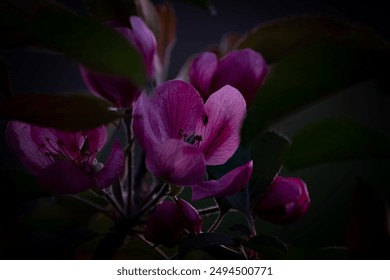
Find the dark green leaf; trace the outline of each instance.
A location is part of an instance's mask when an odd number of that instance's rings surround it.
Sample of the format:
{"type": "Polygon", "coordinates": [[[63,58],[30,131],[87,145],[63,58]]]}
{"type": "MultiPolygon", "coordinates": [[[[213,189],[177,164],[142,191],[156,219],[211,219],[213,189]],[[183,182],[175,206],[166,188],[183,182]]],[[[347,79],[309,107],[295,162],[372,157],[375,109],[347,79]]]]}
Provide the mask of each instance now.
{"type": "Polygon", "coordinates": [[[10,80],[8,68],[4,60],[0,57],[0,94],[1,92],[4,96],[8,97],[12,95],[12,92],[10,80]]]}
{"type": "Polygon", "coordinates": [[[97,71],[125,77],[130,79],[134,82],[141,84],[145,82],[145,72],[143,63],[137,50],[132,47],[130,43],[115,31],[96,22],[86,18],[80,17],[69,12],[64,9],[53,7],[46,7],[39,10],[34,16],[31,29],[31,35],[36,41],[38,45],[57,51],[61,52],[77,60],[88,67],[97,71]]]}
{"type": "Polygon", "coordinates": [[[146,79],[144,65],[139,53],[130,43],[117,32],[102,24],[94,20],[76,15],[66,9],[56,5],[37,5],[34,14],[8,4],[0,7],[0,15],[11,13],[9,14],[13,16],[7,16],[5,20],[0,20],[0,30],[5,30],[5,36],[1,36],[0,43],[6,46],[24,46],[29,45],[41,47],[58,52],[62,53],[76,60],[89,68],[98,72],[121,76],[129,79],[138,84],[144,84],[146,79]]]}
{"type": "Polygon", "coordinates": [[[250,195],[250,205],[253,206],[258,200],[262,194],[263,194],[274,178],[279,173],[290,145],[290,141],[285,137],[272,131],[269,131],[260,136],[252,142],[251,153],[254,162],[252,167],[254,167],[249,191],[250,195]]]}
{"type": "Polygon", "coordinates": [[[81,95],[52,95],[38,94],[36,95],[30,95],[16,96],[0,101],[0,119],[11,120],[16,120],[40,126],[60,129],[61,130],[74,131],[85,130],[95,128],[101,125],[110,123],[122,117],[122,113],[114,109],[110,103],[97,97],[81,95]]]}
{"type": "Polygon", "coordinates": [[[247,145],[254,136],[262,131],[268,124],[333,93],[340,89],[345,88],[355,83],[386,73],[386,68],[390,60],[390,56],[383,53],[367,53],[361,52],[356,49],[348,48],[320,47],[322,48],[316,48],[304,49],[289,55],[281,60],[272,68],[264,86],[259,91],[249,111],[242,130],[242,142],[247,145]]]}
{"type": "Polygon", "coordinates": [[[340,119],[330,119],[310,125],[298,133],[292,140],[292,145],[286,159],[286,166],[291,169],[301,168],[323,163],[344,160],[360,159],[379,158],[390,158],[390,138],[389,136],[354,122],[340,119]]]}
{"type": "Polygon", "coordinates": [[[302,16],[298,17],[292,17],[262,25],[256,27],[243,36],[237,44],[238,48],[251,48],[261,53],[265,58],[268,63],[273,63],[295,50],[317,45],[350,46],[358,48],[384,50],[388,50],[389,46],[387,42],[377,34],[368,28],[354,25],[323,16],[302,16]]]}
{"type": "Polygon", "coordinates": [[[235,241],[231,237],[224,234],[216,233],[200,233],[202,234],[194,235],[190,236],[184,239],[180,245],[178,256],[179,259],[184,257],[188,253],[194,250],[200,249],[211,246],[218,245],[235,245],[235,241]]]}

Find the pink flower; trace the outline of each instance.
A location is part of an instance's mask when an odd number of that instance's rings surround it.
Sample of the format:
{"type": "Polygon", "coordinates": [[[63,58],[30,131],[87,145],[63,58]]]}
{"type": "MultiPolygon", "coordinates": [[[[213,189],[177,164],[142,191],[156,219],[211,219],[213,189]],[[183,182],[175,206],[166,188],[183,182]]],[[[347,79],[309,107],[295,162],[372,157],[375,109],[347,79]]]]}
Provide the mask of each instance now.
{"type": "Polygon", "coordinates": [[[145,230],[145,238],[150,241],[156,244],[162,244],[169,247],[172,247],[178,244],[181,240],[185,231],[187,231],[192,234],[196,234],[200,233],[203,225],[203,221],[196,209],[191,205],[182,199],[178,199],[176,202],[170,201],[165,201],[159,204],[149,216],[145,230]]]}
{"type": "Polygon", "coordinates": [[[254,208],[254,212],[263,219],[276,224],[286,224],[294,222],[302,218],[307,211],[310,204],[310,197],[305,182],[298,178],[290,178],[277,176],[271,185],[268,190],[254,208]]]}
{"type": "Polygon", "coordinates": [[[195,58],[190,67],[189,74],[190,82],[201,94],[204,100],[207,100],[211,94],[226,85],[229,85],[236,88],[244,96],[247,106],[249,107],[253,100],[257,91],[263,83],[268,72],[268,68],[266,62],[260,54],[250,49],[239,50],[233,51],[221,59],[219,61],[215,54],[211,52],[205,52],[195,58]]]}
{"type": "Polygon", "coordinates": [[[245,101],[239,91],[227,85],[211,95],[205,104],[200,95],[189,83],[176,80],[167,82],[156,88],[155,92],[149,97],[144,92],[133,106],[133,130],[136,137],[146,154],[146,164],[148,169],[155,177],[162,178],[173,184],[192,187],[193,193],[193,199],[199,199],[207,197],[227,196],[238,192],[248,181],[252,171],[252,161],[231,171],[218,180],[203,181],[206,170],[206,165],[219,165],[225,163],[234,153],[239,146],[240,138],[240,129],[246,114],[246,108],[245,101]]]}
{"type": "Polygon", "coordinates": [[[106,142],[106,130],[103,126],[93,130],[81,132],[63,132],[58,130],[39,127],[15,121],[8,122],[6,130],[6,136],[10,147],[21,162],[32,174],[37,176],[39,182],[42,186],[55,193],[62,194],[73,194],[81,192],[93,187],[104,188],[108,187],[123,174],[124,158],[124,153],[118,141],[114,144],[112,152],[108,159],[104,165],[98,162],[95,155],[100,151],[106,142]]]}
{"type": "MultiPolygon", "coordinates": [[[[108,100],[118,107],[130,107],[139,95],[141,91],[136,85],[124,78],[93,72],[82,66],[80,66],[80,71],[83,79],[89,90],[94,94],[108,100]]],[[[144,61],[148,77],[151,79],[159,80],[159,73],[161,67],[157,52],[157,45],[155,36],[139,16],[131,16],[130,21],[132,29],[125,27],[117,26],[111,22],[110,25],[132,44],[140,53],[144,61]]]]}

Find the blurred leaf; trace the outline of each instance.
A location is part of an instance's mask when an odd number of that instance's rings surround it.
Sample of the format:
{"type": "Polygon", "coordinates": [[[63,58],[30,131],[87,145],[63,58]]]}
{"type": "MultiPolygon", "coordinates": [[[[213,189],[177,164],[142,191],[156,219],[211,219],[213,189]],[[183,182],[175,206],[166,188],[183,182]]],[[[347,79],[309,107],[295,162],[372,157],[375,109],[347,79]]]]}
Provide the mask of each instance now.
{"type": "Polygon", "coordinates": [[[247,145],[255,135],[259,133],[269,124],[293,112],[325,97],[341,89],[370,78],[383,75],[388,72],[386,69],[390,60],[390,55],[382,53],[364,53],[352,48],[321,47],[317,48],[304,49],[289,55],[280,60],[272,69],[264,85],[259,91],[249,111],[242,130],[242,142],[247,145]]]}
{"type": "Polygon", "coordinates": [[[0,30],[6,29],[8,36],[0,39],[0,44],[7,46],[15,46],[19,42],[23,46],[29,45],[41,47],[58,52],[62,53],[76,60],[89,68],[98,72],[121,76],[129,79],[138,84],[146,83],[144,64],[138,51],[124,38],[117,32],[91,19],[79,16],[66,9],[54,4],[38,5],[32,14],[19,9],[16,9],[11,5],[0,6],[0,15],[11,13],[12,17],[6,17],[10,20],[4,20],[0,21],[0,30]],[[16,29],[17,33],[12,31],[16,29]]]}
{"type": "Polygon", "coordinates": [[[318,164],[343,160],[378,158],[390,158],[390,137],[387,135],[374,130],[352,121],[339,119],[330,119],[309,125],[298,133],[292,140],[292,145],[286,159],[286,166],[290,169],[302,168],[318,164]]]}
{"type": "Polygon", "coordinates": [[[93,17],[102,22],[116,20],[120,22],[124,26],[130,27],[129,19],[130,15],[136,14],[136,7],[134,1],[122,0],[82,0],[84,4],[87,8],[89,12],[93,17]]]}
{"type": "Polygon", "coordinates": [[[40,126],[61,129],[59,130],[73,131],[88,130],[114,121],[118,119],[122,116],[121,112],[113,109],[111,104],[104,100],[93,96],[77,95],[52,95],[38,94],[36,95],[25,95],[12,97],[5,100],[0,100],[0,119],[11,120],[16,120],[40,126]]]}
{"type": "Polygon", "coordinates": [[[157,10],[155,6],[152,2],[151,0],[134,0],[137,9],[137,13],[144,21],[152,31],[154,33],[156,38],[158,38],[159,32],[160,34],[161,24],[159,20],[159,16],[157,10]]]}
{"type": "Polygon", "coordinates": [[[179,259],[183,258],[186,254],[194,250],[200,249],[211,246],[218,245],[235,245],[235,241],[231,237],[224,234],[216,233],[200,233],[202,234],[194,235],[190,236],[184,239],[180,245],[178,256],[179,259]]]}
{"type": "Polygon", "coordinates": [[[4,96],[8,97],[12,95],[12,92],[10,80],[8,68],[4,60],[0,57],[0,94],[1,92],[4,96]]]}
{"type": "Polygon", "coordinates": [[[223,35],[219,44],[218,51],[220,57],[227,55],[227,54],[235,49],[235,46],[240,39],[241,38],[239,33],[231,32],[223,35]]]}
{"type": "Polygon", "coordinates": [[[253,206],[258,200],[272,182],[275,176],[279,173],[287,153],[290,147],[290,141],[284,136],[272,131],[268,131],[254,140],[251,147],[251,154],[254,162],[253,165],[254,169],[253,170],[249,193],[250,201],[250,205],[253,206]]]}
{"type": "Polygon", "coordinates": [[[390,259],[390,230],[389,226],[390,222],[390,215],[388,202],[377,192],[377,190],[362,179],[359,179],[352,197],[347,234],[346,236],[347,240],[348,248],[352,258],[359,259],[390,259]]]}
{"type": "Polygon", "coordinates": [[[237,48],[251,48],[261,53],[265,58],[267,62],[271,64],[276,62],[293,51],[311,46],[331,45],[334,46],[349,46],[366,49],[389,50],[389,44],[375,32],[366,27],[358,26],[331,18],[323,16],[300,16],[298,17],[291,17],[281,20],[274,21],[270,23],[262,24],[256,27],[243,36],[237,44],[237,48]]]}

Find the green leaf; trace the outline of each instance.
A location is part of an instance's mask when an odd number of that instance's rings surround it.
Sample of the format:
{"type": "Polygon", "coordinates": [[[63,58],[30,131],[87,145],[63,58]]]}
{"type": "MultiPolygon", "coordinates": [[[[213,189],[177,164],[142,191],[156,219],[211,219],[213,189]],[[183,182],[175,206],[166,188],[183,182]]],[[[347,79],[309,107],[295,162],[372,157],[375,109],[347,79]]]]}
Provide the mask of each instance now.
{"type": "Polygon", "coordinates": [[[78,95],[59,95],[36,94],[28,95],[16,96],[0,101],[0,119],[9,120],[16,120],[40,126],[54,128],[69,131],[76,131],[92,129],[104,124],[110,123],[122,117],[122,113],[112,107],[110,103],[94,96],[78,95]]]}
{"type": "Polygon", "coordinates": [[[260,132],[269,124],[291,113],[342,89],[366,79],[382,75],[387,72],[386,68],[390,60],[390,56],[384,53],[362,52],[353,48],[325,47],[318,48],[307,48],[296,52],[287,56],[279,61],[272,69],[264,85],[259,91],[249,111],[242,130],[242,143],[247,146],[253,137],[260,132]]]}
{"type": "Polygon", "coordinates": [[[388,50],[390,45],[386,41],[373,31],[365,27],[353,25],[346,22],[323,16],[301,16],[297,17],[290,17],[282,20],[260,25],[245,34],[237,44],[237,48],[251,48],[261,53],[269,64],[276,62],[293,51],[311,46],[331,45],[336,46],[352,46],[358,48],[384,50],[388,50]]]}
{"type": "Polygon", "coordinates": [[[253,206],[258,200],[272,182],[275,176],[279,173],[290,146],[290,141],[284,136],[272,131],[268,131],[253,141],[251,148],[251,154],[254,162],[252,167],[254,167],[249,191],[250,205],[253,206]]]}
{"type": "Polygon", "coordinates": [[[5,20],[0,20],[0,30],[5,30],[5,36],[0,39],[0,44],[8,46],[24,46],[29,45],[41,47],[58,52],[62,53],[76,60],[87,67],[98,72],[115,75],[127,78],[137,84],[144,84],[146,81],[144,65],[139,53],[130,43],[117,32],[98,22],[89,18],[79,16],[64,8],[57,5],[45,3],[47,5],[37,5],[32,13],[11,5],[0,6],[0,15],[6,15],[9,13],[13,16],[7,16],[5,20]],[[11,41],[10,45],[7,41],[11,41]]]}
{"type": "Polygon", "coordinates": [[[134,82],[141,84],[145,82],[145,71],[143,62],[137,50],[125,39],[117,32],[90,19],[77,16],[66,10],[54,7],[46,7],[39,10],[34,16],[31,29],[31,35],[36,41],[38,45],[63,53],[75,59],[86,66],[94,70],[105,73],[122,76],[128,78],[134,82]]]}
{"type": "Polygon", "coordinates": [[[286,166],[290,169],[302,168],[323,163],[347,160],[378,158],[390,158],[390,137],[387,135],[352,121],[339,119],[331,119],[312,124],[308,126],[298,133],[292,140],[292,145],[286,159],[286,166]]]}

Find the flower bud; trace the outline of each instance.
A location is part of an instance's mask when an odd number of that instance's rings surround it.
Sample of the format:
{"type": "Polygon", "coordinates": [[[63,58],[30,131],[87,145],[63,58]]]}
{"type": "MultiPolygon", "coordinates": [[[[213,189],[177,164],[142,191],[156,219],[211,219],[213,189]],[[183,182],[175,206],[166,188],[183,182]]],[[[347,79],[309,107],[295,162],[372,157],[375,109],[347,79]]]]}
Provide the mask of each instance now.
{"type": "Polygon", "coordinates": [[[254,207],[253,212],[261,218],[272,223],[279,224],[287,224],[292,223],[302,218],[307,211],[310,204],[310,197],[305,182],[298,178],[291,178],[278,176],[274,180],[270,187],[260,200],[254,207]]]}
{"type": "Polygon", "coordinates": [[[185,201],[179,198],[177,201],[165,201],[159,204],[149,216],[145,230],[145,239],[156,244],[161,244],[171,248],[176,245],[181,241],[184,234],[187,231],[192,234],[199,234],[202,228],[203,221],[195,208],[185,201]]]}

